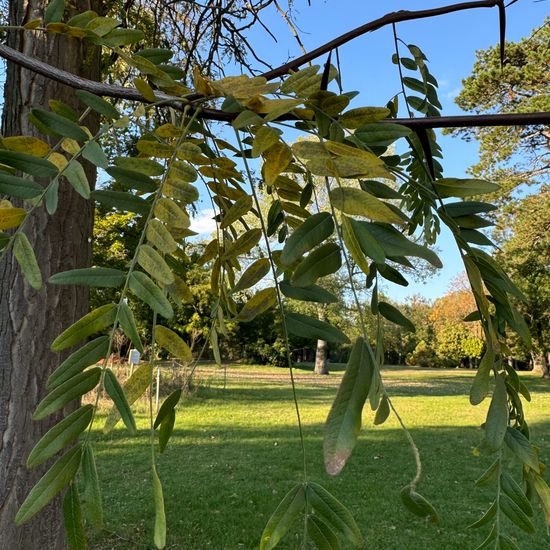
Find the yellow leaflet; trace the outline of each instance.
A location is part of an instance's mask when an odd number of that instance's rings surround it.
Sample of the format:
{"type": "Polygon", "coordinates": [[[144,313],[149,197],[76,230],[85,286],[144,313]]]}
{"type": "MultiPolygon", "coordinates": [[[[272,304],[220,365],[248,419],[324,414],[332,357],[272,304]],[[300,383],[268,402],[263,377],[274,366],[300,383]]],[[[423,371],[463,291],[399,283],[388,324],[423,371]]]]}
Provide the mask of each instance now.
{"type": "Polygon", "coordinates": [[[9,229],[17,227],[22,222],[26,215],[26,210],[20,208],[1,206],[0,209],[0,230],[9,229]]]}
{"type": "Polygon", "coordinates": [[[44,157],[50,152],[50,146],[44,141],[34,137],[28,136],[13,136],[2,138],[2,146],[9,150],[28,154],[39,157],[44,157]]]}
{"type": "Polygon", "coordinates": [[[144,79],[138,78],[134,78],[134,84],[136,88],[147,101],[154,102],[156,101],[156,97],[154,91],[144,79]]]}
{"type": "Polygon", "coordinates": [[[53,164],[60,170],[64,169],[67,164],[68,164],[68,159],[67,161],[66,157],[59,153],[55,152],[53,152],[47,157],[47,161],[48,160],[53,164]]]}
{"type": "Polygon", "coordinates": [[[279,142],[271,147],[264,155],[263,173],[266,184],[272,185],[276,179],[288,166],[291,162],[293,157],[290,149],[286,144],[279,142]]]}

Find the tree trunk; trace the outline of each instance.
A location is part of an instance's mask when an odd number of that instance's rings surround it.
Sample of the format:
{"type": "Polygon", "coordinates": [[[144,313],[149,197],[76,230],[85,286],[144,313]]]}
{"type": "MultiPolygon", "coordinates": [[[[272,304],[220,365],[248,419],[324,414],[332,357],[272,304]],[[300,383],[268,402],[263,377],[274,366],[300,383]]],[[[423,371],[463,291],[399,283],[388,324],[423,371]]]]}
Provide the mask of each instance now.
{"type": "MultiPolygon", "coordinates": [[[[25,232],[34,248],[45,284],[38,292],[26,284],[13,256],[9,252],[0,265],[0,530],[3,548],[18,549],[43,549],[54,550],[66,547],[58,499],[23,527],[15,527],[14,516],[31,488],[52,463],[28,472],[25,464],[29,452],[43,434],[61,418],[57,414],[44,421],[33,421],[31,416],[37,404],[46,394],[45,383],[49,373],[68,355],[50,352],[49,346],[57,335],[85,313],[88,308],[87,290],[83,287],[47,285],[48,277],[57,272],[90,265],[93,205],[76,194],[66,181],[61,181],[58,211],[50,218],[43,207],[37,209],[25,225],[25,232]]],[[[38,134],[27,118],[30,109],[38,106],[48,109],[48,99],[55,98],[81,110],[71,89],[36,75],[12,64],[8,64],[2,121],[2,131],[5,136],[38,134]]],[[[8,41],[9,45],[29,55],[76,74],[97,80],[100,72],[99,52],[87,48],[80,40],[29,32],[11,32],[8,41]]],[[[44,6],[49,0],[11,0],[9,18],[10,25],[20,25],[42,15],[44,6]]],[[[76,10],[81,11],[91,8],[89,0],[76,0],[76,10]]],[[[98,122],[95,117],[84,121],[93,133],[97,130],[98,122]]],[[[95,170],[89,165],[85,167],[91,186],[95,180],[95,170]]]]}
{"type": "Polygon", "coordinates": [[[329,374],[327,355],[328,350],[328,346],[326,340],[318,340],[317,343],[315,362],[315,366],[314,370],[315,374],[325,375],[329,374]]]}
{"type": "Polygon", "coordinates": [[[550,378],[550,371],[548,361],[547,354],[543,352],[543,353],[537,355],[534,353],[532,353],[533,367],[533,372],[539,374],[546,379],[550,378]]]}
{"type": "MultiPolygon", "coordinates": [[[[325,375],[329,375],[328,362],[328,345],[326,341],[318,339],[317,343],[315,359],[315,365],[314,370],[315,374],[325,375]]],[[[324,305],[318,305],[317,310],[319,320],[324,321],[326,320],[326,313],[324,305]]]]}

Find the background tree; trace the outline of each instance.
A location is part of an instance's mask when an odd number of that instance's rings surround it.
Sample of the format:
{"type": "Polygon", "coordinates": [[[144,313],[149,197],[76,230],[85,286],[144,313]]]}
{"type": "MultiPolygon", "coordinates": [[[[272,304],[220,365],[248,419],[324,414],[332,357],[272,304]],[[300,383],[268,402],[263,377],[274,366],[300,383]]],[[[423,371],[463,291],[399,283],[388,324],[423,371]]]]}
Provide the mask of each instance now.
{"type": "Polygon", "coordinates": [[[550,377],[549,369],[550,355],[550,186],[544,186],[538,194],[527,196],[512,207],[508,217],[509,223],[503,224],[501,234],[505,237],[497,257],[525,296],[526,300],[523,304],[518,301],[518,306],[528,323],[534,343],[532,352],[534,364],[546,378],[550,377]]]}
{"type": "MultiPolygon", "coordinates": [[[[498,46],[476,52],[477,58],[470,76],[463,80],[463,89],[454,101],[465,111],[477,113],[509,113],[545,111],[550,110],[549,66],[550,62],[550,19],[546,19],[539,28],[534,29],[530,36],[515,43],[507,42],[505,65],[501,68],[498,46]]],[[[475,139],[480,143],[480,161],[469,169],[471,174],[497,181],[501,187],[499,197],[506,200],[520,185],[535,185],[547,181],[550,173],[550,132],[547,125],[521,127],[517,126],[472,128],[451,130],[452,134],[460,136],[468,140],[475,139]]]]}

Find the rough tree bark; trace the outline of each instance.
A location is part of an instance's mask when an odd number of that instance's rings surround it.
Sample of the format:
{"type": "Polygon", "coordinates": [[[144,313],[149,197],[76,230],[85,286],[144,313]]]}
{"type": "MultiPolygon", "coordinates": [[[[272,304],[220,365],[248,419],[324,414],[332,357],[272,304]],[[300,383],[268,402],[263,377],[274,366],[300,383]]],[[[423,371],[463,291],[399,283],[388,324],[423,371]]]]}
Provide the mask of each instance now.
{"type": "MultiPolygon", "coordinates": [[[[61,331],[87,312],[88,304],[87,290],[83,287],[63,287],[45,284],[39,291],[32,289],[24,280],[14,258],[9,253],[0,266],[0,530],[3,548],[55,550],[66,547],[58,501],[51,505],[28,524],[19,528],[14,525],[15,513],[33,485],[52,463],[30,472],[25,466],[28,453],[45,431],[59,420],[59,416],[38,423],[30,417],[38,402],[44,397],[46,378],[66,355],[51,352],[49,348],[51,342],[61,331]]],[[[25,231],[35,250],[44,281],[52,274],[63,270],[90,265],[93,206],[76,194],[66,182],[61,181],[58,212],[50,218],[42,207],[26,222],[25,231]]],[[[6,79],[2,123],[2,135],[30,135],[38,133],[26,118],[30,109],[39,106],[47,108],[49,99],[54,98],[75,107],[77,103],[73,90],[9,63],[6,79]]],[[[100,72],[99,52],[84,46],[79,40],[40,34],[12,32],[8,40],[10,46],[76,74],[97,80],[100,72]]],[[[42,15],[44,7],[50,0],[11,0],[9,16],[11,25],[20,25],[42,15]]],[[[76,11],[96,9],[95,0],[75,0],[76,11]]],[[[90,166],[85,166],[91,185],[95,180],[95,170],[90,166]]],[[[98,126],[95,117],[84,121],[93,132],[98,126]]]]}

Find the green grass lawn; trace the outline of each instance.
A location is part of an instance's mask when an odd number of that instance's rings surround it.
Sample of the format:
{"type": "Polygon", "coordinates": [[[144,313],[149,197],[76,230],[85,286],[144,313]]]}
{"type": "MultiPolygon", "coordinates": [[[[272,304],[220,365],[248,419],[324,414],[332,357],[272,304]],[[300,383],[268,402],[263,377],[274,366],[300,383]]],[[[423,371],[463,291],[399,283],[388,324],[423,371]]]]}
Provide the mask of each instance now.
{"type": "MultiPolygon", "coordinates": [[[[438,525],[426,524],[401,506],[398,492],[414,475],[414,461],[402,432],[392,416],[383,426],[373,427],[373,414],[366,408],[363,419],[364,429],[350,461],[339,477],[331,478],[324,472],[322,454],[323,424],[341,377],[336,364],[332,376],[317,377],[305,366],[296,370],[299,401],[304,428],[310,478],[323,485],[347,505],[360,526],[369,549],[475,549],[488,530],[474,531],[466,529],[490,504],[493,490],[475,488],[474,481],[491,462],[490,457],[476,457],[472,452],[482,437],[481,427],[488,403],[473,408],[467,398],[473,371],[389,368],[384,371],[388,389],[421,450],[424,474],[418,489],[437,506],[443,521],[438,525]]],[[[174,549],[256,549],[264,525],[286,492],[301,478],[302,464],[295,413],[287,370],[267,367],[233,366],[227,369],[227,386],[223,390],[224,372],[205,365],[197,374],[204,387],[179,403],[175,431],[165,453],[159,457],[159,473],[163,483],[168,526],[167,547],[174,549]]],[[[139,436],[131,438],[121,426],[106,437],[99,430],[103,421],[99,419],[96,450],[106,516],[106,530],[95,536],[92,547],[97,550],[152,548],[153,509],[150,476],[146,402],[138,403],[139,436]]],[[[523,377],[533,394],[533,403],[526,405],[534,440],[540,445],[542,460],[550,463],[550,385],[525,373],[523,377]]],[[[538,504],[535,511],[536,536],[525,536],[509,523],[509,532],[524,550],[549,549],[550,543],[538,504]]],[[[289,549],[299,548],[298,527],[279,547],[289,549]]]]}

